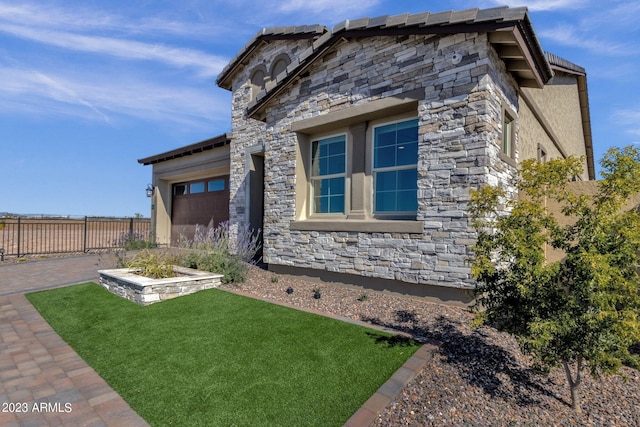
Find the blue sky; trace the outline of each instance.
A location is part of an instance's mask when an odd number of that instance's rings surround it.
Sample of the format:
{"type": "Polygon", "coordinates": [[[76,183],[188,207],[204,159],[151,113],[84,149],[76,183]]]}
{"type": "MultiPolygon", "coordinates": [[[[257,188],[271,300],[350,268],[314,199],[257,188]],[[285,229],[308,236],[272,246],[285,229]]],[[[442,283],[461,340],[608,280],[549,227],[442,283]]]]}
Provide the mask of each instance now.
{"type": "Polygon", "coordinates": [[[454,1],[378,0],[351,2],[340,0],[182,0],[135,0],[126,2],[102,0],[0,1],[0,212],[74,215],[133,216],[136,212],[149,216],[151,206],[143,191],[151,179],[151,167],[137,164],[138,159],[187,145],[230,131],[230,93],[215,86],[216,76],[231,58],[263,27],[314,24],[331,26],[343,20],[371,16],[495,7],[500,5],[527,6],[543,48],[587,69],[595,156],[597,161],[609,147],[640,143],[640,4],[637,0],[541,0],[506,2],[496,0],[454,1]]]}

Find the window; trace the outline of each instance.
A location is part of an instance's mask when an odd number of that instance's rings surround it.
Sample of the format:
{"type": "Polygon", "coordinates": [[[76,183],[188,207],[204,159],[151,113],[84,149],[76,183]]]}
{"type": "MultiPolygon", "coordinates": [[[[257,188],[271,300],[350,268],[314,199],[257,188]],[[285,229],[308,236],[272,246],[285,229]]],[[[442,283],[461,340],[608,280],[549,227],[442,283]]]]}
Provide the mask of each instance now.
{"type": "Polygon", "coordinates": [[[374,129],[373,152],[373,171],[374,214],[409,214],[417,212],[417,170],[418,148],[418,119],[380,126],[374,129]]]}
{"type": "Polygon", "coordinates": [[[514,129],[514,125],[515,123],[512,115],[508,111],[504,110],[503,113],[502,145],[502,153],[509,158],[514,158],[514,129]]]}
{"type": "Polygon", "coordinates": [[[198,180],[173,184],[173,196],[181,196],[198,195],[211,192],[223,191],[227,189],[227,184],[226,186],[227,178],[225,177],[213,177],[209,178],[205,178],[198,180]]]}
{"type": "Polygon", "coordinates": [[[205,186],[204,182],[196,182],[198,183],[194,183],[190,184],[190,191],[189,189],[190,194],[204,193],[205,191],[205,186]]]}
{"type": "Polygon", "coordinates": [[[208,184],[208,191],[211,192],[217,191],[221,191],[225,189],[225,180],[223,179],[216,179],[218,180],[209,181],[208,184]]]}
{"type": "Polygon", "coordinates": [[[537,160],[542,163],[546,163],[547,159],[547,153],[543,146],[540,144],[538,144],[537,155],[537,160]]]}
{"type": "Polygon", "coordinates": [[[278,75],[285,71],[287,67],[291,61],[287,54],[281,54],[275,59],[272,65],[270,75],[272,80],[275,80],[278,75]]]}
{"type": "Polygon", "coordinates": [[[265,86],[266,80],[266,75],[267,77],[266,71],[262,66],[252,72],[250,80],[251,88],[251,99],[255,99],[257,95],[265,86]]]}
{"type": "Polygon", "coordinates": [[[297,134],[298,143],[296,161],[298,173],[296,183],[296,219],[291,225],[292,229],[303,230],[382,232],[422,233],[424,223],[417,218],[418,204],[418,174],[419,120],[417,116],[417,102],[404,102],[402,109],[394,110],[390,115],[386,104],[372,114],[370,105],[361,114],[359,107],[350,107],[360,114],[351,114],[346,121],[342,111],[340,115],[303,120],[291,127],[297,134]]]}
{"type": "Polygon", "coordinates": [[[311,176],[313,209],[312,213],[319,213],[323,214],[330,213],[345,213],[346,149],[346,139],[344,135],[340,135],[315,141],[312,142],[311,165],[311,176]]]}

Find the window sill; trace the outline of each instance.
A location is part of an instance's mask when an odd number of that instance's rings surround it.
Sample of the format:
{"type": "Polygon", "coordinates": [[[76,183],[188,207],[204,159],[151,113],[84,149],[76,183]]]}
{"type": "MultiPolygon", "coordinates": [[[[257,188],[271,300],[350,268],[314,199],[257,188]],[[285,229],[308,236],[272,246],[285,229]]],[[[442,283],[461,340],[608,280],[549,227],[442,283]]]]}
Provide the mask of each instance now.
{"type": "Polygon", "coordinates": [[[292,221],[290,225],[290,230],[311,231],[359,232],[380,233],[399,233],[424,234],[424,222],[413,220],[319,220],[315,220],[292,221]]]}
{"type": "Polygon", "coordinates": [[[518,167],[517,162],[512,157],[508,156],[502,152],[500,152],[499,157],[501,160],[510,165],[514,167],[518,167]]]}

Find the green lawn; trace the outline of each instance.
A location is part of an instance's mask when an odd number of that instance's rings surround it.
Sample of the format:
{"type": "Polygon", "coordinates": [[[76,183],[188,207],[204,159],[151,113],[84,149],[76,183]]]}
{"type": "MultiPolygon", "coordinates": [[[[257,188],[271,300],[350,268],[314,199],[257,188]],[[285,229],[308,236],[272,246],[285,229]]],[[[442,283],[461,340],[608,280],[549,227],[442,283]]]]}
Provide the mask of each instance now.
{"type": "Polygon", "coordinates": [[[146,307],[142,307],[114,295],[94,283],[79,285],[29,294],[28,299],[63,338],[151,425],[248,426],[276,425],[291,426],[340,426],[420,347],[413,341],[390,339],[390,335],[366,328],[213,289],[146,307]]]}

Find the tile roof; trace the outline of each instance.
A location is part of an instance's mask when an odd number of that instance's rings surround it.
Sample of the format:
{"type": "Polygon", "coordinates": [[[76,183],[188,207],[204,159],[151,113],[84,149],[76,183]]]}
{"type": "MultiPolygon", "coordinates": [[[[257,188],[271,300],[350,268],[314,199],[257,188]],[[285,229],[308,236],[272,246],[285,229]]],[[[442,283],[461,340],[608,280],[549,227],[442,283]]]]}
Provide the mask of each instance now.
{"type": "Polygon", "coordinates": [[[414,14],[406,13],[392,16],[368,17],[340,22],[331,29],[318,25],[299,27],[281,27],[261,30],[240,52],[221,73],[216,80],[219,86],[230,90],[232,76],[260,44],[269,40],[291,38],[304,38],[313,39],[312,45],[298,55],[284,72],[277,76],[276,80],[262,90],[248,106],[248,113],[252,116],[260,111],[263,106],[310,66],[315,60],[323,55],[343,38],[369,37],[379,35],[450,34],[470,32],[490,33],[490,41],[507,64],[509,70],[522,86],[541,87],[554,75],[550,62],[557,66],[577,72],[580,67],[556,57],[549,57],[542,49],[529,18],[527,8],[502,6],[488,9],[471,9],[459,11],[448,11],[436,13],[425,12],[414,14]],[[508,61],[513,65],[510,69],[508,61]]]}
{"type": "Polygon", "coordinates": [[[573,63],[554,54],[548,52],[544,52],[546,57],[551,66],[557,67],[563,70],[586,75],[586,70],[582,67],[573,63]]]}
{"type": "Polygon", "coordinates": [[[226,80],[238,66],[259,46],[261,42],[270,40],[287,39],[305,39],[318,37],[328,31],[327,27],[320,25],[305,25],[303,26],[275,27],[261,29],[240,51],[228,64],[217,77],[217,84],[222,88],[230,89],[230,83],[226,80]]]}
{"type": "Polygon", "coordinates": [[[176,149],[142,159],[138,159],[138,163],[145,165],[158,163],[192,154],[201,152],[230,144],[230,138],[226,133],[197,143],[196,143],[176,149]]]}

